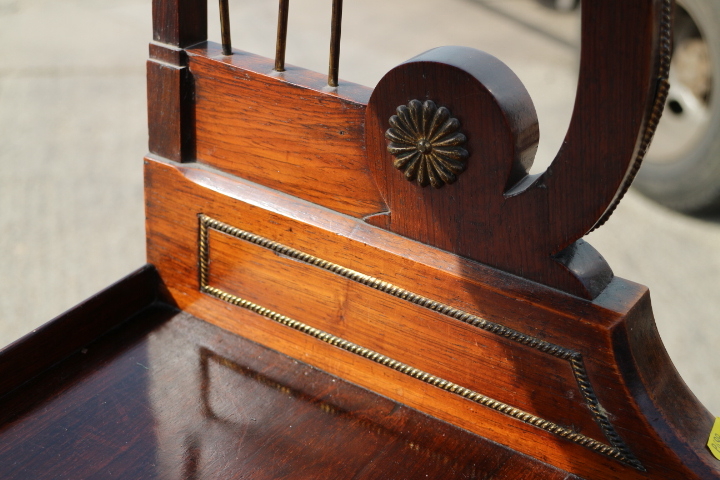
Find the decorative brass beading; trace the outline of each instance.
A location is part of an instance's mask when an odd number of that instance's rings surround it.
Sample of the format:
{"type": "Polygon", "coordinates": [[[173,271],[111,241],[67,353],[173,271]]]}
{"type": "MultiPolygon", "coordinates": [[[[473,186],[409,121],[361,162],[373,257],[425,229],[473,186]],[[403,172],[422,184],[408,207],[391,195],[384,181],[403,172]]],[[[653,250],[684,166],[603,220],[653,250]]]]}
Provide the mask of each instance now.
{"type": "Polygon", "coordinates": [[[397,107],[397,115],[393,115],[389,121],[391,126],[384,135],[391,142],[388,146],[388,150],[395,158],[393,163],[394,167],[404,172],[405,177],[410,181],[416,181],[422,187],[429,185],[439,188],[446,184],[453,184],[457,179],[458,175],[466,169],[466,163],[469,153],[464,147],[467,142],[466,136],[460,132],[460,122],[452,116],[446,107],[438,107],[431,99],[422,103],[418,100],[412,100],[408,104],[397,107]]]}
{"type": "Polygon", "coordinates": [[[604,225],[613,213],[633,182],[640,168],[650,146],[664,109],[668,96],[670,87],[669,78],[672,50],[673,38],[672,34],[673,4],[672,0],[663,0],[661,12],[660,33],[660,63],[654,102],[650,118],[646,125],[637,157],[624,181],[619,189],[619,193],[605,212],[592,228],[591,232],[604,225]]]}
{"type": "Polygon", "coordinates": [[[278,323],[337,347],[474,402],[615,459],[640,471],[647,471],[614,428],[593,389],[581,353],[526,334],[404,289],[390,283],[314,256],[293,248],[200,214],[199,219],[199,263],[200,291],[226,302],[251,311],[278,323]],[[333,273],[350,280],[419,306],[423,307],[488,332],[569,362],[571,368],[586,405],[610,444],[592,438],[472,390],[331,334],[227,292],[208,284],[209,276],[209,229],[213,229],[287,257],[333,273]]]}

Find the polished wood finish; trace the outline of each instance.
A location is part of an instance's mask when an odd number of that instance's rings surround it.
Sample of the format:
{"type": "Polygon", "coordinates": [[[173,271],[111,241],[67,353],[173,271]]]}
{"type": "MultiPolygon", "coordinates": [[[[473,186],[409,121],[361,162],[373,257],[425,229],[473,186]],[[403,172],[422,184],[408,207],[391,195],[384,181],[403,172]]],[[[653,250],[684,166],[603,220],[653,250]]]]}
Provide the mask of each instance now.
{"type": "Polygon", "coordinates": [[[29,380],[118,325],[128,317],[146,308],[159,298],[159,277],[155,269],[148,265],[136,271],[65,313],[0,350],[0,396],[4,395],[29,380]]]}
{"type": "MultiPolygon", "coordinates": [[[[193,88],[188,67],[169,64],[155,60],[148,60],[147,65],[147,75],[150,85],[160,85],[161,88],[148,88],[148,99],[149,143],[151,152],[178,161],[189,161],[195,157],[194,115],[191,101],[193,88]]],[[[172,50],[166,50],[164,57],[174,57],[172,50]]],[[[178,61],[183,62],[182,56],[177,56],[178,61]]],[[[163,47],[157,47],[158,51],[163,47]]]]}
{"type": "Polygon", "coordinates": [[[197,161],[213,166],[247,179],[356,217],[362,217],[386,211],[386,207],[370,174],[364,147],[364,127],[365,106],[371,90],[360,85],[344,84],[335,93],[324,92],[326,76],[288,65],[282,73],[275,72],[273,60],[237,50],[232,57],[218,56],[219,46],[209,43],[189,51],[189,67],[195,81],[197,161]]]}
{"type": "Polygon", "coordinates": [[[209,43],[190,50],[190,70],[195,80],[197,160],[230,173],[353,216],[367,217],[371,224],[585,298],[594,299],[612,280],[612,272],[599,253],[580,239],[612,211],[635,172],[657,119],[667,52],[660,48],[669,0],[614,1],[586,3],[583,10],[583,49],[576,107],[564,148],[543,175],[528,177],[538,139],[537,121],[530,97],[514,74],[496,58],[469,48],[449,47],[431,50],[393,69],[381,80],[368,101],[370,90],[345,82],[336,90],[326,90],[320,76],[294,67],[280,75],[273,70],[273,61],[235,50],[231,57],[221,56],[217,45],[209,43]],[[412,100],[430,100],[449,109],[459,119],[468,141],[468,167],[456,183],[437,190],[408,183],[393,167],[384,134],[396,109],[412,100]]]}
{"type": "Polygon", "coordinates": [[[181,308],[208,321],[384,395],[585,478],[711,478],[720,471],[699,437],[688,437],[685,423],[695,424],[695,433],[710,429],[712,417],[683,385],[660,346],[645,288],[617,279],[592,303],[507,274],[371,226],[361,220],[327,212],[322,207],[200,167],[175,164],[148,158],[146,168],[149,258],[167,281],[169,292],[181,308]],[[496,408],[479,404],[273,320],[273,314],[232,303],[232,296],[285,316],[521,410],[630,454],[620,461],[496,408]],[[435,309],[430,302],[423,307],[373,287],[343,277],[300,259],[283,245],[370,276],[505,327],[512,331],[479,328],[435,309]],[[207,285],[223,293],[203,289],[201,267],[202,239],[200,213],[261,238],[252,242],[213,228],[209,233],[207,285]],[[587,377],[572,369],[573,363],[530,346],[532,337],[573,352],[571,356],[582,364],[587,377]],[[658,378],[674,388],[674,399],[649,397],[658,378]],[[581,393],[590,388],[612,428],[600,430],[604,418],[592,415],[593,400],[581,393]],[[651,354],[652,364],[637,357],[651,354]],[[652,352],[642,352],[652,343],[652,352]]]}
{"type": "MultiPolygon", "coordinates": [[[[179,48],[164,44],[154,43],[149,43],[149,56],[151,60],[155,60],[164,63],[176,66],[183,66],[187,65],[187,54],[185,49],[179,48]]],[[[155,127],[155,125],[148,123],[150,128],[155,127]]]]}
{"type": "Polygon", "coordinates": [[[152,4],[153,30],[153,41],[182,48],[191,46],[207,39],[207,0],[164,0],[160,1],[154,0],[152,4]]]}
{"type": "MultiPolygon", "coordinates": [[[[325,478],[462,479],[515,480],[521,478],[571,480],[575,477],[362,389],[187,315],[157,303],[109,335],[99,338],[0,401],[0,475],[3,479],[90,478],[131,478],[316,479],[325,478]]],[[[62,336],[72,335],[72,330],[60,330],[62,336]]]]}
{"type": "Polygon", "coordinates": [[[517,77],[501,62],[488,54],[466,47],[445,47],[429,51],[395,68],[382,79],[373,93],[366,117],[366,146],[376,181],[390,209],[383,227],[399,234],[587,298],[595,298],[612,279],[612,272],[601,257],[586,243],[575,245],[570,261],[558,262],[553,223],[562,221],[562,216],[547,204],[548,192],[542,178],[530,179],[526,174],[533,162],[539,136],[537,117],[530,97],[517,77]],[[438,189],[408,181],[393,165],[393,158],[388,151],[385,133],[397,108],[412,100],[431,101],[445,108],[460,122],[461,131],[469,138],[465,147],[470,153],[466,169],[453,184],[438,189]],[[569,263],[579,260],[581,265],[571,269],[569,263]],[[542,194],[530,192],[543,184],[542,194]],[[533,195],[544,195],[540,198],[527,198],[533,195]]]}
{"type": "MultiPolygon", "coordinates": [[[[668,358],[655,327],[647,288],[614,277],[603,258],[579,238],[608,217],[632,179],[662,108],[669,57],[670,0],[586,0],[583,7],[583,48],[577,105],[563,150],[545,174],[527,176],[537,142],[537,122],[530,97],[509,69],[485,53],[459,47],[434,49],[390,70],[374,90],[340,81],[337,88],[326,88],[325,76],[287,65],[284,72],[273,71],[274,61],[207,42],[205,1],[155,0],[148,77],[150,153],[145,160],[148,261],[153,264],[0,354],[0,452],[2,478],[86,477],[149,478],[272,478],[695,479],[720,478],[720,466],[704,445],[713,419],[682,382],[668,358]],[[393,167],[386,134],[394,111],[414,100],[431,100],[458,119],[462,134],[452,138],[467,168],[439,190],[409,182],[393,167]]],[[[426,132],[408,144],[424,155],[440,148],[426,132]]]]}

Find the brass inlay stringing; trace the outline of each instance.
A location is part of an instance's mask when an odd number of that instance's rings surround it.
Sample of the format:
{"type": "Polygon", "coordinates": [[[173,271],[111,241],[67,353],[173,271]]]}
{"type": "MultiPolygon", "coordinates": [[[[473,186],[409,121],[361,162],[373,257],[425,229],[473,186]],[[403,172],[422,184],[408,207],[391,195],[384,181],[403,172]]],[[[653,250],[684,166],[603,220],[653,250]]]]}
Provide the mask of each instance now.
{"type": "Polygon", "coordinates": [[[641,471],[646,470],[629,449],[610,422],[594,392],[580,353],[528,335],[411,292],[389,283],[322,259],[200,214],[199,239],[199,276],[201,291],[229,303],[246,309],[322,341],[365,358],[514,418],[618,460],[641,471]],[[575,378],[587,406],[608,440],[610,445],[578,433],[532,414],[416,368],[261,306],[208,284],[209,253],[208,229],[213,229],[288,257],[331,272],[353,281],[447,316],[569,362],[575,378]]]}
{"type": "Polygon", "coordinates": [[[631,168],[629,173],[622,183],[618,194],[602,216],[592,228],[591,232],[604,225],[616,209],[619,203],[623,198],[637,174],[647,153],[663,112],[668,97],[670,86],[669,77],[672,53],[673,38],[672,34],[673,4],[672,0],[663,0],[660,15],[660,33],[659,37],[660,57],[655,97],[650,117],[646,125],[636,159],[631,168]]]}

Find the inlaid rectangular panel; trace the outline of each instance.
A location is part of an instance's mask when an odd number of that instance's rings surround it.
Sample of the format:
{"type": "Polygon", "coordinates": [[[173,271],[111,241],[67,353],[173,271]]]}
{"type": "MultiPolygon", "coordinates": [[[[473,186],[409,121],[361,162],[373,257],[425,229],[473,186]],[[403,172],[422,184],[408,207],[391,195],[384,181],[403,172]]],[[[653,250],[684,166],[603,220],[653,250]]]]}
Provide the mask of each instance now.
{"type": "MultiPolygon", "coordinates": [[[[566,469],[592,478],[597,473],[643,479],[648,457],[638,458],[634,448],[639,439],[648,435],[636,412],[611,394],[627,388],[608,354],[608,334],[623,316],[635,315],[632,302],[611,296],[589,303],[390,233],[359,220],[201,166],[175,164],[147,158],[148,258],[157,268],[178,307],[209,322],[402,403],[542,460],[552,458],[566,469]],[[584,345],[602,345],[603,349],[586,349],[584,345]]],[[[646,290],[618,280],[624,298],[640,299],[646,290]]]]}
{"type": "Polygon", "coordinates": [[[200,214],[199,221],[200,287],[203,292],[263,316],[267,319],[461,397],[635,466],[640,466],[618,435],[598,402],[587,376],[582,356],[577,352],[506,327],[384,281],[200,214]]]}

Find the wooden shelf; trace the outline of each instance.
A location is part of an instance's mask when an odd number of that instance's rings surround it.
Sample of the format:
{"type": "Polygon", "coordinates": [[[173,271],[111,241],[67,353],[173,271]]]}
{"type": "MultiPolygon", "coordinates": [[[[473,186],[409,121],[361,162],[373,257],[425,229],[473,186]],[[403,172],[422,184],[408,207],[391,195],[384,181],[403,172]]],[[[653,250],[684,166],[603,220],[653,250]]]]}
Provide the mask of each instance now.
{"type": "MultiPolygon", "coordinates": [[[[207,323],[162,302],[151,301],[124,317],[107,333],[87,342],[58,362],[48,366],[29,381],[0,397],[0,476],[4,478],[208,478],[301,479],[340,478],[447,479],[456,478],[513,479],[522,478],[571,479],[576,477],[356,386],[207,323]]],[[[106,307],[119,307],[130,289],[139,289],[147,299],[157,298],[159,284],[153,270],[147,268],[104,291],[106,307]]],[[[70,312],[43,328],[54,328],[55,341],[60,343],[76,334],[70,312]]],[[[34,349],[37,336],[28,336],[13,349],[34,349]]],[[[85,312],[93,306],[78,307],[85,312]]]]}

